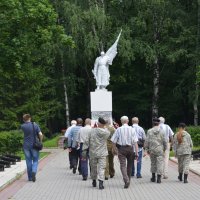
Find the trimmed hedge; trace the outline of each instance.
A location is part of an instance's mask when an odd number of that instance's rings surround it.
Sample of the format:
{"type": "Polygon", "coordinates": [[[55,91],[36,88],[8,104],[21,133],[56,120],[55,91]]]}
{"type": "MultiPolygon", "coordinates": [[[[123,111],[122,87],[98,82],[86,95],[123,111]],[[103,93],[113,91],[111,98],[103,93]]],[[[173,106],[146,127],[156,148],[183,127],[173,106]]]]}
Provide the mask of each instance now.
{"type": "Polygon", "coordinates": [[[8,131],[0,132],[0,154],[3,154],[7,153],[11,154],[15,154],[21,150],[22,148],[23,139],[23,135],[22,131],[15,130],[13,131],[8,131]]]}

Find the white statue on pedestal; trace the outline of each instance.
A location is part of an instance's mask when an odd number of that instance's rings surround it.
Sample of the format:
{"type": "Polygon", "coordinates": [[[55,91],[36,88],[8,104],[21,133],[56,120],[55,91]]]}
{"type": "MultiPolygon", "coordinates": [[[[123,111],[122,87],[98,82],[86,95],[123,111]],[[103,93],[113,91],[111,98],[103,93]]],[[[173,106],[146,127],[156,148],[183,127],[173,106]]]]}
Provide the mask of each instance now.
{"type": "Polygon", "coordinates": [[[117,39],[114,44],[110,47],[108,51],[105,53],[102,51],[100,56],[96,58],[94,66],[94,70],[92,70],[93,74],[94,74],[94,78],[96,79],[97,90],[102,89],[106,89],[106,88],[109,84],[110,76],[109,69],[109,65],[112,65],[112,62],[115,57],[117,53],[117,45],[121,34],[121,30],[117,38],[117,39]]]}

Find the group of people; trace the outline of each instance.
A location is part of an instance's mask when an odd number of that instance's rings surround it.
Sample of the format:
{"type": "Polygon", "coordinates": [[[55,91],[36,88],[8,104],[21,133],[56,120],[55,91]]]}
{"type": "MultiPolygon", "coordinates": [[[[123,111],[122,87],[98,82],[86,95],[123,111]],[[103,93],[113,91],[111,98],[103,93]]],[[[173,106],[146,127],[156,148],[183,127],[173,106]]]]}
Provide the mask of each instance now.
{"type": "MultiPolygon", "coordinates": [[[[88,178],[88,166],[90,166],[90,175],[92,179],[92,186],[97,187],[97,177],[99,182],[99,189],[104,189],[104,180],[115,177],[114,160],[114,156],[117,155],[120,163],[120,167],[124,182],[124,188],[128,188],[130,184],[131,176],[136,176],[138,178],[142,178],[141,170],[142,166],[142,158],[148,154],[150,156],[151,164],[151,170],[152,175],[151,180],[153,182],[161,183],[161,178],[168,179],[168,164],[170,148],[170,144],[173,144],[174,153],[178,160],[178,180],[188,183],[189,164],[191,159],[191,155],[193,144],[189,133],[185,130],[186,126],[184,123],[180,123],[178,127],[178,131],[175,135],[169,126],[165,123],[165,119],[162,117],[153,119],[152,121],[153,127],[145,133],[144,129],[139,124],[139,120],[136,116],[132,118],[132,126],[129,126],[129,120],[127,116],[121,116],[121,126],[119,127],[110,121],[100,117],[98,120],[97,127],[93,128],[91,125],[91,119],[87,118],[84,122],[85,126],[83,128],[83,120],[80,118],[71,121],[71,126],[66,130],[65,137],[67,137],[70,167],[75,175],[77,167],[85,182],[88,178]],[[137,165],[135,167],[135,161],[137,161],[137,165]]],[[[28,180],[35,182],[38,165],[39,151],[33,148],[33,144],[38,137],[41,142],[43,136],[39,126],[35,123],[31,121],[30,113],[23,115],[24,123],[20,126],[24,134],[24,139],[23,146],[27,168],[28,180]]]]}
{"type": "Polygon", "coordinates": [[[109,178],[113,178],[115,174],[114,163],[114,156],[117,155],[120,163],[120,167],[124,183],[124,188],[128,188],[130,184],[131,176],[136,176],[138,178],[142,178],[141,170],[142,166],[142,158],[148,154],[150,156],[151,164],[151,170],[152,175],[151,180],[153,182],[161,183],[161,178],[166,179],[168,178],[168,163],[171,143],[173,146],[175,155],[178,159],[178,171],[179,173],[178,178],[181,182],[184,174],[184,183],[188,183],[187,179],[189,170],[189,164],[191,157],[192,148],[193,144],[190,135],[186,132],[184,123],[179,123],[178,131],[175,135],[170,127],[165,123],[165,119],[162,117],[153,119],[152,121],[153,127],[145,133],[144,129],[139,124],[139,120],[136,116],[132,118],[132,126],[129,126],[129,120],[127,116],[121,116],[121,122],[122,126],[117,128],[112,124],[110,120],[106,120],[100,117],[98,120],[97,127],[93,128],[91,126],[91,119],[87,118],[85,121],[85,126],[82,128],[83,120],[80,118],[71,122],[72,126],[67,129],[65,136],[68,140],[68,149],[69,153],[70,169],[72,169],[75,175],[77,169],[82,176],[84,181],[88,179],[88,166],[90,166],[90,173],[93,187],[97,187],[97,178],[99,182],[99,189],[103,189],[104,185],[103,182],[109,178]]]}

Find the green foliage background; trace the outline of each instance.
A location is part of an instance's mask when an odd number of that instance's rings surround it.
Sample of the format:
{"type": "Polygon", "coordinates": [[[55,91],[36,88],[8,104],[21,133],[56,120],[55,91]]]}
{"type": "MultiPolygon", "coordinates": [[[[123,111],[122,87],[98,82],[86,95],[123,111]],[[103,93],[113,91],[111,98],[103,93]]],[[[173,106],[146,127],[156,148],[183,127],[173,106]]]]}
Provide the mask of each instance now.
{"type": "Polygon", "coordinates": [[[0,113],[0,131],[18,129],[22,121],[22,115],[29,112],[41,127],[43,131],[48,137],[66,127],[65,108],[63,81],[67,83],[67,92],[69,104],[70,119],[90,117],[90,92],[95,90],[95,81],[91,72],[95,59],[99,54],[101,50],[107,50],[114,42],[121,29],[123,30],[118,47],[118,53],[110,69],[111,79],[108,88],[113,94],[113,117],[118,121],[123,114],[132,117],[137,115],[140,119],[140,124],[146,128],[151,127],[154,68],[155,58],[159,59],[159,92],[158,107],[159,115],[166,117],[166,122],[175,128],[180,121],[193,125],[193,101],[195,97],[195,85],[199,83],[199,60],[200,56],[199,45],[200,38],[198,16],[198,1],[181,0],[72,0],[0,0],[0,7],[0,113]],[[62,64],[64,68],[62,72],[62,64]]]}

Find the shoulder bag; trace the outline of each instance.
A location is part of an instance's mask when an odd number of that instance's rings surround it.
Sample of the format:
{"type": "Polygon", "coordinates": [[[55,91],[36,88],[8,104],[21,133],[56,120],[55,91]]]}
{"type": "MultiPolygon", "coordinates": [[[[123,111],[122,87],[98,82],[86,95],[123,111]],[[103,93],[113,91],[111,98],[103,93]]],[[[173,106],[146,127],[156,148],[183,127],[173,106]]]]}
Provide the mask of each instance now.
{"type": "Polygon", "coordinates": [[[34,124],[32,121],[33,131],[34,136],[33,149],[40,151],[41,149],[42,151],[43,145],[39,138],[39,134],[37,134],[39,133],[35,134],[35,129],[34,124]]]}

